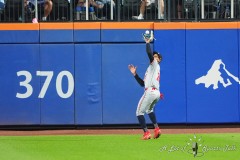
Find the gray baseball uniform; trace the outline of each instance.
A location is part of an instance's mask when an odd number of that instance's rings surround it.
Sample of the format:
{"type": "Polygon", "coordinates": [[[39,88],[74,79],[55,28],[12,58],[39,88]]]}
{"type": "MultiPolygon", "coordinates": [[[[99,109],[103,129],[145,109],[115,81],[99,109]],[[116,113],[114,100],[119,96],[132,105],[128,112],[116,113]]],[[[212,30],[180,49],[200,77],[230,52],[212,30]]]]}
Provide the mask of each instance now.
{"type": "Polygon", "coordinates": [[[147,43],[146,46],[147,53],[150,60],[150,64],[145,74],[144,80],[142,80],[136,73],[135,78],[139,84],[144,87],[145,91],[138,104],[137,111],[136,109],[136,114],[137,116],[142,115],[146,114],[145,113],[149,114],[149,113],[153,112],[154,107],[160,98],[160,92],[159,90],[160,86],[159,81],[160,83],[160,66],[157,61],[153,58],[153,54],[149,43],[147,43]]]}

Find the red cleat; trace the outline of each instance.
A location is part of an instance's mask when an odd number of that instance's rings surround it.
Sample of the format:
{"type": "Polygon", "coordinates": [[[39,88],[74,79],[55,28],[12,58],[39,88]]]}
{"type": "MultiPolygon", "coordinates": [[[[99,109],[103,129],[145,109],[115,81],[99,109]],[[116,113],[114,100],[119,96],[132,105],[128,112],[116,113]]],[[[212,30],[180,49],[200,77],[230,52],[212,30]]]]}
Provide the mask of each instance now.
{"type": "Polygon", "coordinates": [[[159,127],[158,127],[154,129],[154,139],[156,139],[160,137],[161,133],[161,131],[159,127]]]}
{"type": "Polygon", "coordinates": [[[151,139],[151,134],[148,130],[147,132],[145,132],[142,138],[142,140],[147,140],[151,139]]]}

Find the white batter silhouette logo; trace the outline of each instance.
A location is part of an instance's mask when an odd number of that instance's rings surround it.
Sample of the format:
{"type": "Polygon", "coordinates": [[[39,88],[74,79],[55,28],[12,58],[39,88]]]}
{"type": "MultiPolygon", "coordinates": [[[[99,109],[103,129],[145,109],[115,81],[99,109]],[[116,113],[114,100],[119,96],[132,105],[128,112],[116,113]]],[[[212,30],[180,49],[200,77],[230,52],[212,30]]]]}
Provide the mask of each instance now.
{"type": "Polygon", "coordinates": [[[227,70],[225,65],[221,59],[217,60],[215,60],[210,69],[207,73],[206,75],[202,76],[195,80],[195,83],[196,85],[201,84],[205,84],[205,87],[208,88],[212,85],[213,85],[213,90],[218,89],[218,83],[221,83],[225,88],[231,85],[233,85],[232,84],[229,78],[227,78],[227,82],[225,83],[224,79],[221,75],[223,74],[220,72],[221,66],[222,64],[223,68],[222,68],[226,73],[226,74],[238,83],[240,84],[240,80],[235,76],[232,74],[227,70]]]}

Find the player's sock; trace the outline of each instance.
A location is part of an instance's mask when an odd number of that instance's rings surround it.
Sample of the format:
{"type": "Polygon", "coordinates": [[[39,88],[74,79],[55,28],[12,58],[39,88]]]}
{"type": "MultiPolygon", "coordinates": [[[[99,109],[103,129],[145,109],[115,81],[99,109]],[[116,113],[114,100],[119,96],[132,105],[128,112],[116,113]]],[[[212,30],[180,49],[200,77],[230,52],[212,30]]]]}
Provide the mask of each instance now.
{"type": "Polygon", "coordinates": [[[148,130],[146,124],[145,119],[143,115],[138,115],[140,116],[137,116],[139,123],[141,126],[144,132],[147,132],[148,130]]]}
{"type": "Polygon", "coordinates": [[[156,129],[158,126],[155,114],[156,113],[152,112],[148,114],[149,117],[153,124],[156,129]]]}

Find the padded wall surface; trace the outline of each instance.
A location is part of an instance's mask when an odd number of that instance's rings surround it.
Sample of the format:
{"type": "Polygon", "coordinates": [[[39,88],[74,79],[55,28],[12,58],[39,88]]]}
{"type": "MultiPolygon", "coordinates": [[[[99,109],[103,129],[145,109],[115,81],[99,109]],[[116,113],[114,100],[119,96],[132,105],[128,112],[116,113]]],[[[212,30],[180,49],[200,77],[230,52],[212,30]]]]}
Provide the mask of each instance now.
{"type": "Polygon", "coordinates": [[[101,38],[102,42],[141,42],[143,41],[142,37],[142,33],[146,32],[145,31],[145,29],[135,30],[117,30],[113,29],[115,30],[101,30],[101,34],[102,36],[101,38]]]}
{"type": "Polygon", "coordinates": [[[238,31],[235,29],[230,29],[226,30],[222,29],[211,30],[205,29],[207,30],[186,30],[186,56],[187,86],[187,123],[204,123],[227,122],[239,122],[239,110],[238,101],[239,97],[238,90],[239,86],[238,79],[239,64],[238,57],[238,31]]]}
{"type": "Polygon", "coordinates": [[[84,42],[82,43],[91,42],[100,42],[101,40],[101,23],[99,22],[85,22],[87,23],[82,22],[80,23],[74,23],[74,42],[84,42]]]}
{"type": "Polygon", "coordinates": [[[180,30],[155,30],[154,34],[156,39],[157,39],[154,43],[154,50],[155,50],[161,53],[163,57],[163,61],[160,63],[161,67],[160,86],[161,86],[160,90],[164,95],[164,99],[157,103],[155,110],[157,114],[158,121],[162,123],[185,123],[186,121],[186,75],[185,68],[186,70],[185,51],[185,30],[184,29],[180,30]]]}
{"type": "Polygon", "coordinates": [[[100,42],[100,30],[74,30],[74,41],[77,42],[100,42]]]}
{"type": "Polygon", "coordinates": [[[101,24],[101,42],[129,42],[133,43],[138,42],[143,42],[143,38],[142,35],[146,30],[150,30],[153,29],[153,22],[140,22],[136,23],[126,22],[107,22],[101,24]]]}
{"type": "Polygon", "coordinates": [[[38,24],[26,23],[2,23],[0,26],[0,43],[39,43],[39,26],[38,24]]]}
{"type": "Polygon", "coordinates": [[[52,42],[73,42],[73,31],[71,30],[40,30],[40,41],[41,43],[52,42]]]}
{"type": "Polygon", "coordinates": [[[19,44],[14,44],[14,46],[9,44],[0,44],[1,51],[0,54],[0,102],[0,125],[13,125],[22,124],[20,125],[29,124],[40,124],[40,100],[36,97],[38,97],[40,80],[36,75],[36,70],[38,70],[40,64],[39,61],[39,45],[19,44]]]}
{"type": "MultiPolygon", "coordinates": [[[[240,121],[240,103],[239,105],[240,99],[240,95],[239,97],[240,90],[240,86],[238,86],[238,100],[239,114],[239,123],[240,121]]],[[[240,33],[238,30],[238,47],[239,49],[240,43],[239,39],[240,37],[240,33]]],[[[238,66],[240,66],[240,56],[238,56],[238,66]]],[[[238,67],[238,77],[240,77],[240,68],[239,70],[240,67],[238,67]]],[[[240,55],[240,50],[238,49],[238,55],[240,55]]]]}
{"type": "Polygon", "coordinates": [[[40,42],[43,43],[53,43],[51,42],[60,43],[66,43],[73,42],[73,23],[40,23],[40,42]]]}
{"type": "Polygon", "coordinates": [[[0,31],[0,43],[38,43],[39,41],[39,31],[0,31]],[[29,36],[26,36],[27,35],[29,36]]]}
{"type": "Polygon", "coordinates": [[[41,124],[74,124],[74,87],[74,71],[74,44],[40,44],[40,60],[41,66],[40,71],[43,71],[43,76],[40,76],[41,80],[41,89],[43,89],[44,84],[47,84],[47,78],[50,77],[52,72],[52,77],[50,82],[46,90],[44,97],[41,98],[41,124]]]}
{"type": "MultiPolygon", "coordinates": [[[[159,123],[231,123],[240,122],[239,72],[240,52],[239,32],[240,22],[191,23],[179,22],[164,23],[142,22],[107,22],[79,23],[42,23],[0,24],[0,125],[13,125],[36,124],[50,125],[55,124],[64,125],[68,124],[72,125],[137,124],[136,108],[144,90],[136,81],[128,69],[129,64],[136,65],[139,76],[143,78],[149,62],[142,34],[146,30],[154,29],[156,41],[151,46],[163,55],[163,60],[161,64],[161,91],[164,95],[164,99],[158,102],[155,109],[159,123]]],[[[146,115],[148,124],[150,122],[146,115]]]]}
{"type": "Polygon", "coordinates": [[[101,44],[91,44],[93,45],[85,44],[75,45],[75,87],[75,114],[76,124],[102,124],[102,109],[103,111],[102,102],[102,72],[103,74],[102,67],[102,53],[101,44]]]}
{"type": "Polygon", "coordinates": [[[139,76],[143,78],[147,67],[149,63],[149,60],[146,51],[145,44],[103,44],[102,47],[102,80],[103,86],[102,90],[103,98],[103,124],[126,124],[137,123],[136,113],[136,109],[139,101],[141,97],[144,92],[144,88],[138,84],[133,76],[128,69],[128,64],[133,64],[138,67],[138,71],[139,76]]]}

